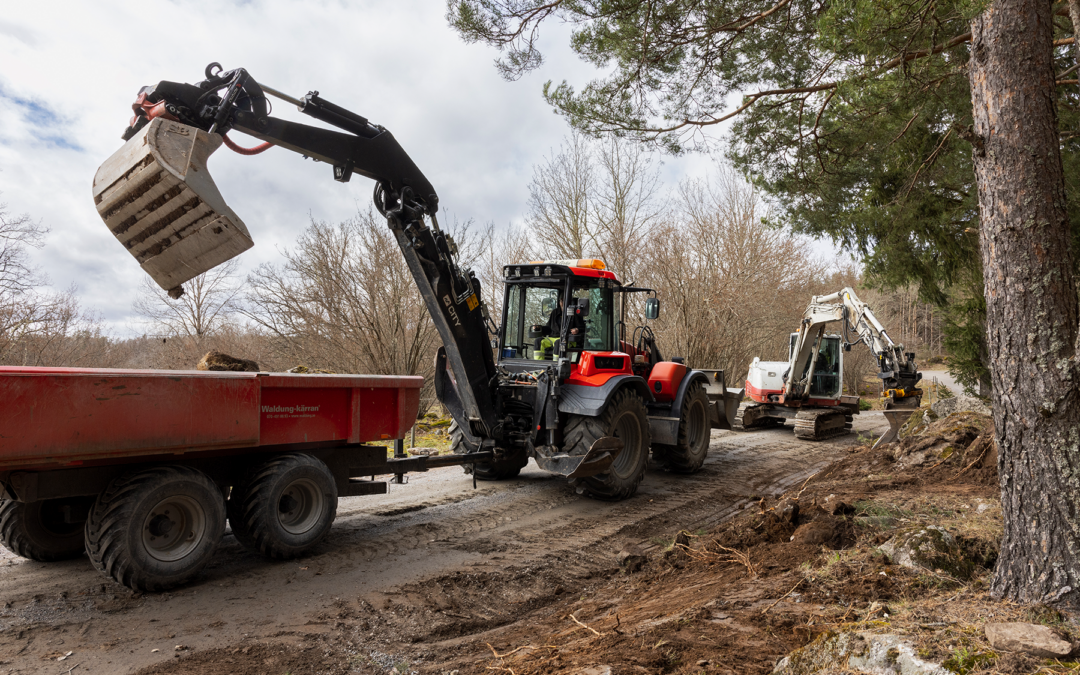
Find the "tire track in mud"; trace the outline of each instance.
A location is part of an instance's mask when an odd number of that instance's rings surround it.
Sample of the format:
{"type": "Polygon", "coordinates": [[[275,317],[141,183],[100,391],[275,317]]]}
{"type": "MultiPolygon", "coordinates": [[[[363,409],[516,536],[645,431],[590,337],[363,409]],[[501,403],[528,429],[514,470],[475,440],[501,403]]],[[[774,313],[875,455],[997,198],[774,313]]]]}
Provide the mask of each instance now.
{"type": "MultiPolygon", "coordinates": [[[[373,522],[364,510],[353,511],[344,523],[338,523],[333,549],[322,555],[325,562],[344,566],[358,559],[368,562],[405,555],[421,549],[446,547],[483,555],[499,552],[507,563],[542,554],[579,549],[622,535],[633,540],[633,530],[689,504],[707,502],[708,515],[685,524],[688,529],[706,528],[722,522],[741,509],[755,497],[782,492],[801,483],[835,458],[835,444],[807,444],[788,437],[749,446],[740,445],[738,439],[714,439],[709,461],[700,473],[683,477],[651,470],[635,498],[614,504],[596,501],[577,495],[558,480],[508,481],[506,490],[393,515],[394,521],[373,522]],[[490,502],[461,515],[454,513],[475,500],[490,502]]],[[[647,537],[635,542],[651,545],[647,537]]]]}

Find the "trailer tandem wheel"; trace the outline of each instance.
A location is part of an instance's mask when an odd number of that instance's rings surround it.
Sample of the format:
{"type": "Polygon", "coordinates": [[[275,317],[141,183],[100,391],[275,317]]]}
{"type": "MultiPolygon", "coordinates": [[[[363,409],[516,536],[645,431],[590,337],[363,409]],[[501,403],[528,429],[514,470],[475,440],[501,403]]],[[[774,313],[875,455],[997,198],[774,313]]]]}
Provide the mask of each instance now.
{"type": "Polygon", "coordinates": [[[96,568],[125,586],[142,591],[164,590],[184,583],[194,577],[210,560],[224,532],[225,515],[224,500],[218,487],[203,473],[193,468],[181,466],[161,466],[125,474],[113,480],[98,497],[87,520],[85,532],[87,554],[96,568]]]}
{"type": "Polygon", "coordinates": [[[708,395],[699,381],[691,384],[684,397],[678,430],[677,446],[654,446],[654,456],[669,472],[689,474],[699,470],[703,464],[708,453],[711,431],[708,395]]]}
{"type": "Polygon", "coordinates": [[[648,463],[650,436],[645,406],[640,396],[630,388],[624,388],[612,396],[599,416],[593,417],[569,414],[564,432],[565,446],[572,454],[584,454],[598,438],[614,435],[624,441],[624,448],[606,473],[584,479],[585,492],[591,497],[611,501],[628,498],[634,494],[643,478],[648,463]]]}
{"type": "Polygon", "coordinates": [[[72,523],[66,514],[84,512],[86,498],[73,498],[37,501],[28,503],[0,499],[0,544],[18,556],[41,562],[50,562],[79,557],[84,551],[83,519],[72,523]],[[77,507],[76,501],[82,501],[82,510],[77,507]]]}
{"type": "Polygon", "coordinates": [[[281,560],[299,557],[324,537],[335,520],[338,496],[334,476],[321,460],[303,453],[291,453],[277,456],[259,466],[235,485],[227,505],[229,522],[238,541],[248,548],[268,557],[281,560]]]}

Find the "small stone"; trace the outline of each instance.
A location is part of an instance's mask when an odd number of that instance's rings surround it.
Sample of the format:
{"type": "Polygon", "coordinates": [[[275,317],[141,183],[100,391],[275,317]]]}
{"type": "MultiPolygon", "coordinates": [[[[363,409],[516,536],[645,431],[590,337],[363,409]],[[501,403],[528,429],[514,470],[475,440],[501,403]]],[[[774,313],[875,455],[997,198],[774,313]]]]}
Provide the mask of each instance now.
{"type": "Polygon", "coordinates": [[[830,494],[822,503],[822,507],[825,512],[831,515],[847,515],[856,512],[853,506],[845,502],[834,494],[830,494]]]}
{"type": "Polygon", "coordinates": [[[580,671],[581,675],[612,675],[612,670],[610,666],[604,665],[599,666],[595,666],[584,669],[580,671]]]}
{"type": "Polygon", "coordinates": [[[160,649],[156,648],[155,648],[151,650],[151,653],[155,653],[160,652],[160,649]]]}
{"type": "Polygon", "coordinates": [[[830,519],[821,518],[802,525],[797,528],[792,536],[792,542],[807,545],[827,545],[832,546],[839,539],[835,522],[830,519]]]}
{"type": "Polygon", "coordinates": [[[776,505],[775,510],[781,521],[793,524],[797,521],[800,509],[798,501],[789,497],[785,497],[776,505]]]}
{"type": "Polygon", "coordinates": [[[710,662],[706,659],[701,659],[696,662],[696,666],[701,667],[708,666],[710,662]]]}
{"type": "Polygon", "coordinates": [[[1061,638],[1059,634],[1049,627],[1035,624],[1016,622],[1007,623],[989,623],[985,625],[985,635],[994,649],[1025,652],[1039,658],[1062,658],[1072,654],[1072,644],[1061,638]]]}
{"type": "Polygon", "coordinates": [[[644,565],[647,560],[641,549],[631,544],[617,554],[617,560],[620,567],[628,573],[633,573],[639,571],[644,565]]]}
{"type": "Polygon", "coordinates": [[[673,549],[678,556],[685,556],[686,552],[690,545],[690,539],[688,535],[685,531],[680,531],[676,536],[673,543],[673,549]]]}

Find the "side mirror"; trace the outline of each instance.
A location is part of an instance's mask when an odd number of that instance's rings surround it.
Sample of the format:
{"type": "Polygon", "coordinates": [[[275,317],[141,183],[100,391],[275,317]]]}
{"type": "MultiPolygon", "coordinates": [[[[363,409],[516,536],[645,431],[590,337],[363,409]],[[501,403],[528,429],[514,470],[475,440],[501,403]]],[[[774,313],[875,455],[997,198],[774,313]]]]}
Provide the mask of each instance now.
{"type": "Polygon", "coordinates": [[[645,319],[650,320],[657,319],[659,316],[660,303],[658,299],[654,297],[650,297],[645,300],[645,319]]]}
{"type": "Polygon", "coordinates": [[[589,314],[589,298],[578,298],[576,305],[576,315],[583,317],[587,317],[589,314]]]}

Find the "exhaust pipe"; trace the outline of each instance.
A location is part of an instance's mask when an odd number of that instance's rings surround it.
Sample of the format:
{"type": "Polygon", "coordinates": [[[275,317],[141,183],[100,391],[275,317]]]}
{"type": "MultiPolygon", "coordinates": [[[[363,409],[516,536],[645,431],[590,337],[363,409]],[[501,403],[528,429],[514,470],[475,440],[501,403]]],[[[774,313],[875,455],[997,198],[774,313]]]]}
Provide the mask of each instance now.
{"type": "Polygon", "coordinates": [[[135,258],[147,274],[172,297],[177,298],[183,293],[180,285],[253,247],[253,242],[245,225],[225,202],[206,167],[207,158],[223,143],[222,136],[162,118],[155,118],[99,167],[93,183],[93,195],[98,212],[115,237],[135,258]]]}

